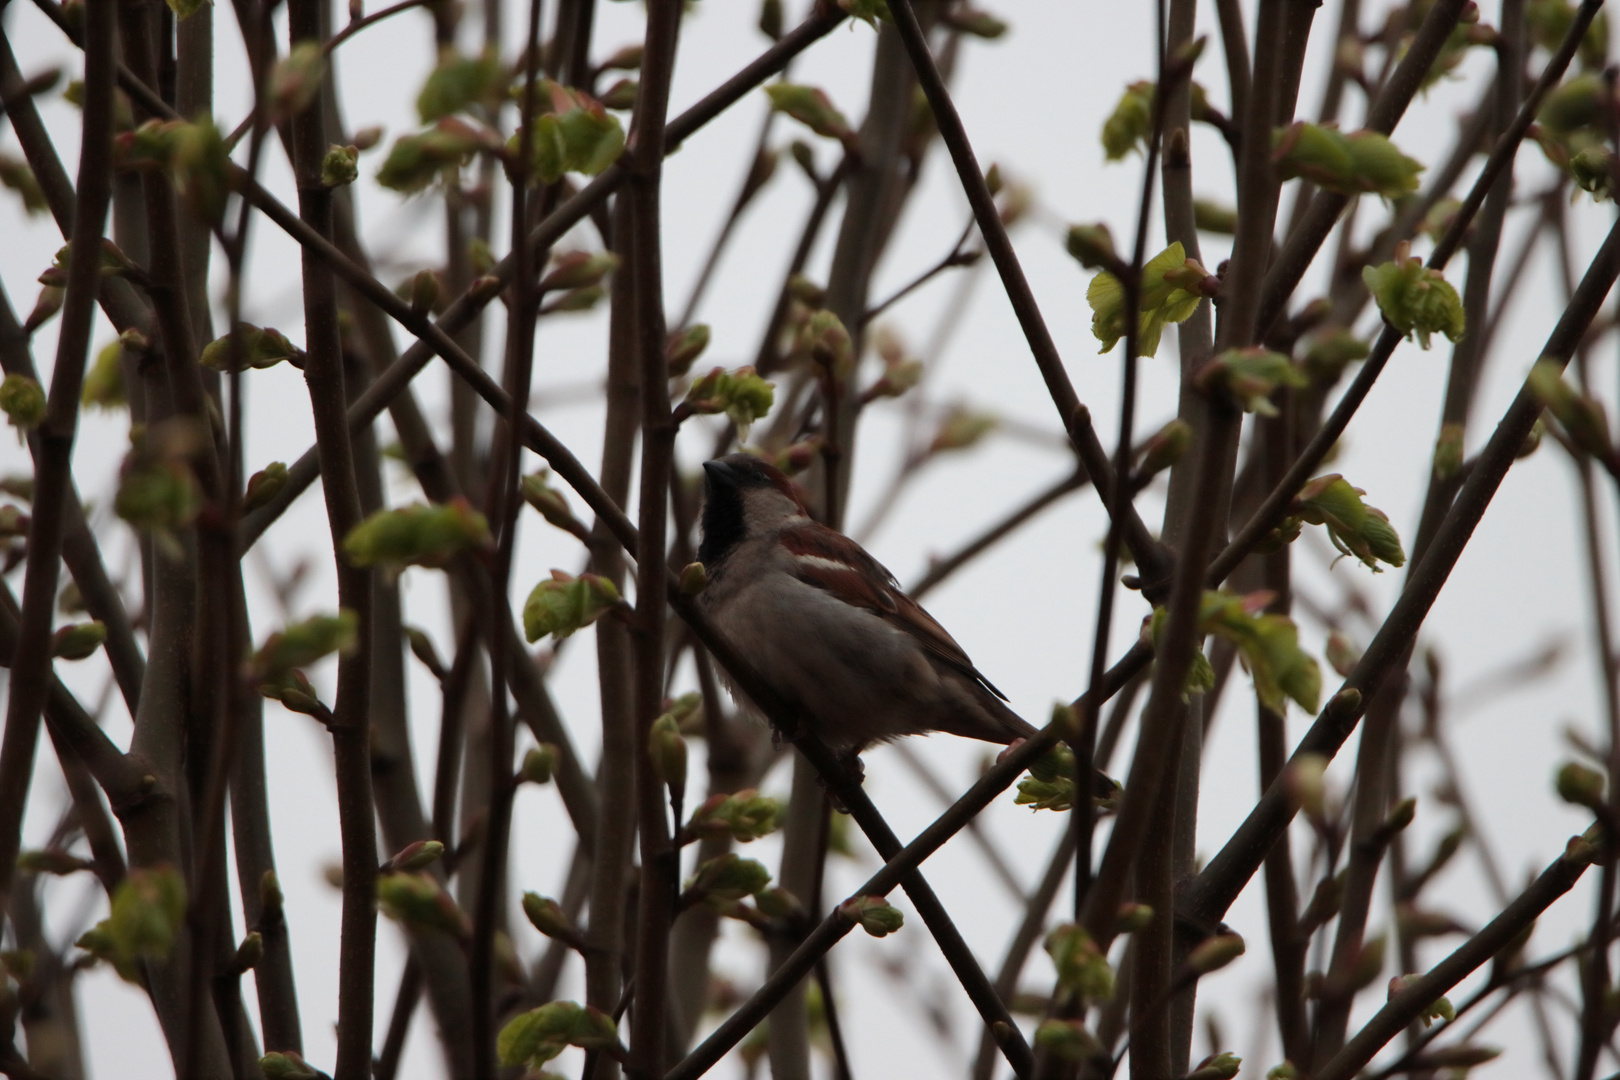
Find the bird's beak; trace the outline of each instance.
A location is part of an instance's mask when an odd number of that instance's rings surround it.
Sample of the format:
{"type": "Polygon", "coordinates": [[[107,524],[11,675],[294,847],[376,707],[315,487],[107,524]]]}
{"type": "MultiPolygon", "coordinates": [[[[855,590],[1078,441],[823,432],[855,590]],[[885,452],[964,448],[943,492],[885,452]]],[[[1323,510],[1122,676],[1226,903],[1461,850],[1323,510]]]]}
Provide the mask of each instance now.
{"type": "Polygon", "coordinates": [[[737,478],[736,471],[733,466],[721,460],[709,460],[703,466],[710,491],[727,490],[735,489],[737,485],[737,478]]]}

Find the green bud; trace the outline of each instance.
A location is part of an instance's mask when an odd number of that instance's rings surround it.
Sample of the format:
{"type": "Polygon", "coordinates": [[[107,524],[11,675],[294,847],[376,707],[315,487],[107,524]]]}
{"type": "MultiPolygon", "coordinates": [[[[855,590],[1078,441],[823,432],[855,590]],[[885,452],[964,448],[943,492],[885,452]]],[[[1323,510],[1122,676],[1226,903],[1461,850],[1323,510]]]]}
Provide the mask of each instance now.
{"type": "Polygon", "coordinates": [[[746,789],[732,794],[715,794],[694,812],[688,828],[701,835],[729,836],[735,841],[741,843],[751,842],[772,832],[777,828],[782,810],[781,804],[776,800],[762,795],[755,789],[746,789]]]}
{"type": "Polygon", "coordinates": [[[583,1007],[571,1001],[553,1001],[515,1017],[504,1026],[497,1037],[497,1060],[504,1066],[525,1066],[534,1069],[555,1057],[571,1044],[589,1050],[607,1049],[618,1046],[617,1029],[612,1018],[592,1007],[583,1007]]]}
{"type": "Polygon", "coordinates": [[[1347,330],[1337,329],[1328,332],[1314,339],[1306,351],[1302,366],[1314,381],[1325,383],[1336,381],[1349,364],[1365,359],[1370,351],[1368,344],[1347,330]]]}
{"type": "Polygon", "coordinates": [[[358,176],[358,165],[359,147],[352,145],[340,146],[335,144],[330,146],[321,162],[321,182],[323,186],[330,188],[345,186],[354,182],[358,176]]]}
{"type": "Polygon", "coordinates": [[[592,252],[573,251],[560,254],[554,258],[550,268],[540,282],[540,290],[545,291],[571,290],[600,284],[606,276],[620,265],[620,258],[611,251],[592,252]]]}
{"type": "Polygon", "coordinates": [[[592,623],[621,603],[618,591],[610,580],[593,574],[584,574],[577,578],[559,570],[552,570],[552,577],[537,584],[525,603],[523,616],[526,639],[531,643],[549,634],[561,639],[592,623]]]}
{"type": "Polygon", "coordinates": [[[768,918],[787,920],[802,917],[804,913],[803,905],[791,892],[779,886],[774,886],[757,892],[754,896],[754,903],[757,910],[768,918]]]}
{"type": "Polygon", "coordinates": [[[204,347],[198,361],[205,367],[222,372],[269,368],[283,361],[295,361],[300,367],[305,353],[278,331],[242,323],[239,349],[234,369],[230,334],[217,338],[204,347]]]}
{"type": "Polygon", "coordinates": [[[121,363],[124,349],[123,341],[115,341],[98,351],[96,358],[85,374],[81,398],[83,404],[105,410],[121,407],[127,404],[123,383],[121,363]]]}
{"type": "Polygon", "coordinates": [[[1146,80],[1129,84],[1103,126],[1100,138],[1108,161],[1120,161],[1132,151],[1145,146],[1151,133],[1153,104],[1156,95],[1155,84],[1146,80]]]}
{"type": "Polygon", "coordinates": [[[1101,269],[1117,264],[1118,260],[1111,233],[1106,224],[1100,222],[1093,224],[1078,224],[1070,226],[1067,236],[1066,246],[1069,254],[1080,262],[1081,266],[1088,269],[1101,269]]]}
{"type": "Polygon", "coordinates": [[[774,384],[761,378],[752,366],[745,366],[729,372],[717,367],[691,384],[683,402],[683,409],[702,416],[724,412],[739,429],[739,440],[744,439],[751,424],[768,413],[774,402],[774,384]]]}
{"type": "Polygon", "coordinates": [[[542,469],[537,472],[523,477],[520,486],[524,500],[550,524],[570,532],[583,528],[573,514],[566,498],[561,491],[549,484],[549,470],[542,469]]]}
{"type": "Polygon", "coordinates": [[[1431,333],[1441,332],[1453,342],[1461,341],[1465,330],[1465,317],[1460,297],[1439,271],[1426,268],[1419,259],[1406,257],[1398,250],[1396,260],[1377,266],[1363,268],[1363,279],[1388,323],[1409,338],[1415,337],[1422,348],[1428,349],[1431,333]]]}
{"type": "Polygon", "coordinates": [[[899,930],[903,925],[904,920],[902,912],[890,905],[884,897],[857,896],[844,901],[838,908],[840,914],[851,922],[858,925],[872,937],[884,937],[899,930]]]}
{"type": "Polygon", "coordinates": [[[1238,1075],[1242,1059],[1229,1052],[1225,1052],[1204,1058],[1185,1080],[1231,1080],[1238,1075]]]}
{"type": "Polygon", "coordinates": [[[1146,928],[1152,922],[1154,915],[1153,909],[1147,905],[1128,901],[1120,906],[1116,924],[1116,932],[1123,934],[1136,932],[1146,928]]]}
{"type": "Polygon", "coordinates": [[[1601,459],[1612,453],[1612,444],[1604,407],[1596,399],[1579,393],[1562,379],[1562,367],[1555,361],[1541,360],[1533,367],[1526,380],[1527,387],[1542,405],[1565,429],[1573,443],[1583,451],[1601,459]]]}
{"type": "Polygon", "coordinates": [[[1301,388],[1309,384],[1308,377],[1282,354],[1259,348],[1227,350],[1204,365],[1195,376],[1195,384],[1207,392],[1219,390],[1227,394],[1246,411],[1265,416],[1276,416],[1278,411],[1269,399],[1282,386],[1301,388]]]}
{"type": "Polygon", "coordinates": [[[686,743],[680,732],[678,720],[672,714],[666,713],[655,719],[650,729],[648,751],[655,775],[672,789],[683,788],[687,780],[688,753],[686,743]]]}
{"type": "Polygon", "coordinates": [[[571,938],[578,932],[556,901],[533,892],[524,892],[522,900],[522,907],[525,915],[536,930],[549,938],[571,938]]]}
{"type": "Polygon", "coordinates": [[[116,959],[131,962],[139,959],[162,960],[167,958],[184,923],[186,908],[186,889],[180,874],[170,866],[132,869],[114,892],[106,928],[116,959]]]}
{"type": "Polygon", "coordinates": [[[1294,806],[1315,820],[1321,820],[1325,813],[1327,758],[1319,754],[1301,754],[1288,764],[1284,771],[1284,785],[1294,806]]]}
{"type": "Polygon", "coordinates": [[[927,451],[928,455],[968,449],[976,445],[1000,425],[999,418],[990,413],[973,411],[963,406],[953,406],[941,420],[927,451]]]}
{"type": "Polygon", "coordinates": [[[1604,804],[1606,783],[1602,773],[1575,762],[1568,762],[1561,767],[1556,776],[1556,790],[1561,799],[1569,803],[1595,809],[1604,804]]]}
{"type": "Polygon", "coordinates": [[[1324,653],[1330,665],[1341,678],[1348,678],[1361,658],[1362,653],[1339,631],[1331,631],[1326,641],[1324,653]]]}
{"type": "Polygon", "coordinates": [[[0,384],[0,411],[4,411],[10,425],[18,429],[19,436],[37,427],[45,418],[47,411],[46,393],[36,381],[23,375],[14,373],[6,376],[0,384]]]}
{"type": "Polygon", "coordinates": [[[711,899],[734,902],[755,894],[768,886],[771,876],[763,864],[755,860],[740,857],[733,853],[727,853],[701,863],[685,886],[711,899]]]}
{"type": "Polygon", "coordinates": [[[783,0],[763,0],[757,25],[763,34],[773,42],[780,40],[783,34],[784,26],[783,0]]]}
{"type": "Polygon", "coordinates": [[[1056,967],[1059,986],[1091,1003],[1112,1000],[1115,986],[1114,974],[1106,958],[1083,928],[1072,922],[1055,927],[1048,935],[1044,946],[1056,967]]]}
{"type": "Polygon", "coordinates": [[[520,771],[520,779],[524,782],[543,784],[550,782],[555,773],[556,765],[559,754],[558,747],[549,743],[544,743],[537,747],[531,748],[526,752],[520,771]]]}
{"type": "Polygon", "coordinates": [[[1190,425],[1179,419],[1172,419],[1153,436],[1144,447],[1138,469],[1139,477],[1143,479],[1155,475],[1179,462],[1191,447],[1194,433],[1190,425]]]}
{"type": "Polygon", "coordinates": [[[1206,975],[1225,967],[1246,952],[1245,942],[1239,934],[1229,933],[1214,936],[1204,941],[1192,950],[1187,961],[1189,969],[1200,975],[1206,975]]]}
{"type": "Polygon", "coordinates": [[[1286,1060],[1281,1064],[1274,1067],[1268,1071],[1266,1080],[1298,1080],[1298,1071],[1291,1061],[1286,1060]]]}
{"type": "Polygon", "coordinates": [[[308,679],[302,672],[294,668],[264,680],[258,687],[260,694],[269,699],[278,701],[290,711],[319,718],[324,721],[330,718],[328,710],[320,701],[308,679]]]}
{"type": "Polygon", "coordinates": [[[1100,1042],[1089,1031],[1081,1020],[1069,1020],[1050,1018],[1044,1020],[1037,1026],[1033,1040],[1036,1047],[1047,1052],[1064,1061],[1080,1063],[1106,1053],[1100,1042]]]}
{"type": "Polygon", "coordinates": [[[358,646],[358,615],[347,609],[342,609],[334,616],[316,616],[288,626],[280,632],[271,635],[255,655],[254,668],[264,677],[271,678],[290,669],[305,667],[334,652],[347,656],[358,646]]]}
{"type": "Polygon", "coordinates": [[[93,654],[105,641],[107,634],[106,625],[99,621],[63,625],[53,633],[51,641],[51,655],[55,658],[70,661],[82,660],[93,654]]]}
{"type": "Polygon", "coordinates": [[[694,596],[698,595],[707,588],[708,580],[707,570],[701,562],[693,562],[686,565],[679,574],[678,587],[682,595],[689,596],[694,596]]]}
{"type": "Polygon", "coordinates": [[[257,967],[264,957],[265,949],[262,934],[255,930],[248,932],[236,951],[232,965],[233,970],[239,973],[244,973],[257,967]]]}
{"type": "Polygon", "coordinates": [[[1433,462],[1434,475],[1440,480],[1446,480],[1456,474],[1463,462],[1463,443],[1465,431],[1464,425],[1457,423],[1443,424],[1435,447],[1433,462]]]}
{"type": "Polygon", "coordinates": [[[1234,235],[1237,221],[1237,212],[1234,207],[1208,199],[1198,198],[1194,200],[1195,227],[1201,231],[1219,235],[1234,235]]]}
{"type": "Polygon", "coordinates": [[[1570,159],[1568,168],[1572,179],[1578,188],[1593,194],[1595,200],[1600,202],[1613,197],[1616,174],[1616,159],[1610,151],[1600,146],[1592,146],[1582,150],[1570,159]]]}
{"type": "Polygon", "coordinates": [[[765,90],[774,110],[785,114],[805,125],[818,135],[847,142],[853,140],[854,132],[844,115],[832,104],[824,92],[814,87],[779,82],[766,85],[765,90]]]}
{"type": "Polygon", "coordinates": [[[696,360],[708,347],[711,335],[709,325],[699,323],[671,333],[666,341],[665,356],[668,373],[673,378],[687,374],[696,360]]]}
{"type": "Polygon", "coordinates": [[[418,315],[424,315],[436,310],[441,294],[440,276],[431,269],[423,268],[409,280],[408,299],[412,312],[418,315]]]}
{"type": "Polygon", "coordinates": [[[1567,136],[1581,129],[1598,125],[1604,117],[1608,95],[1607,89],[1600,75],[1593,73],[1580,75],[1566,81],[1551,91],[1544,100],[1537,118],[1539,125],[1553,136],[1567,136]]]}
{"type": "Polygon", "coordinates": [[[379,875],[377,885],[378,908],[383,914],[409,928],[441,931],[463,940],[470,934],[471,928],[466,916],[432,875],[422,873],[392,872],[379,875]]]}
{"type": "Polygon", "coordinates": [[[287,486],[287,465],[278,461],[269,464],[263,469],[256,472],[249,478],[243,494],[241,509],[243,513],[248,513],[267,505],[287,486]]]}
{"type": "Polygon", "coordinates": [[[435,840],[419,840],[409,844],[390,858],[386,865],[389,871],[413,872],[425,869],[443,856],[445,849],[443,842],[435,840]]]}
{"type": "Polygon", "coordinates": [[[309,1066],[300,1055],[292,1051],[270,1052],[259,1059],[259,1066],[266,1080],[318,1080],[321,1074],[309,1066]]]}
{"type": "Polygon", "coordinates": [[[319,91],[325,70],[324,53],[319,43],[311,39],[294,43],[285,56],[278,60],[270,76],[269,98],[273,114],[280,119],[289,119],[310,107],[319,91]]]}
{"type": "Polygon", "coordinates": [[[490,536],[486,519],[461,496],[443,504],[414,504],[398,509],[377,511],[350,531],[343,544],[344,554],[351,565],[362,568],[377,565],[397,569],[410,565],[442,567],[463,550],[489,544],[490,536]]]}

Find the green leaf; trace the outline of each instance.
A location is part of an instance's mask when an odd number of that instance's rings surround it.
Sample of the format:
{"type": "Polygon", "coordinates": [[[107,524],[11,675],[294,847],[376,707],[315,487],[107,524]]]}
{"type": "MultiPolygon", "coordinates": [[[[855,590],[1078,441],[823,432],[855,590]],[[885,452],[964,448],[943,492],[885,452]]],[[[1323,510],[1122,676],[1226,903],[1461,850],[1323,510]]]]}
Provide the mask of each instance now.
{"type": "Polygon", "coordinates": [[[1229,395],[1246,411],[1265,416],[1276,416],[1278,411],[1269,398],[1282,386],[1302,388],[1310,384],[1307,375],[1282,354],[1256,347],[1226,350],[1202,367],[1195,376],[1195,384],[1207,391],[1218,389],[1229,395]]]}
{"type": "Polygon", "coordinates": [[[395,141],[376,177],[379,185],[406,194],[422,190],[432,184],[448,171],[458,169],[477,151],[490,145],[486,133],[455,117],[445,117],[426,131],[401,137],[395,141]]]}
{"type": "Polygon", "coordinates": [[[347,655],[357,646],[359,621],[355,612],[341,608],[335,616],[320,615],[289,625],[282,630],[269,636],[255,655],[254,668],[264,680],[272,680],[291,669],[306,667],[332,653],[347,655]]]}
{"type": "Polygon", "coordinates": [[[9,423],[18,430],[20,435],[37,427],[45,419],[47,411],[46,394],[38,382],[24,375],[14,373],[6,375],[0,386],[0,411],[4,412],[9,423]]]}
{"type": "Polygon", "coordinates": [[[1067,923],[1054,928],[1048,935],[1044,945],[1057,970],[1057,981],[1061,987],[1090,1001],[1103,1002],[1111,1000],[1115,989],[1115,978],[1107,959],[1087,932],[1079,924],[1067,923]]]}
{"type": "Polygon", "coordinates": [[[490,538],[487,520],[461,496],[445,504],[413,504],[397,509],[377,511],[350,531],[343,544],[345,558],[356,567],[385,566],[396,570],[411,565],[442,567],[462,551],[487,544],[490,538]]]}
{"type": "Polygon", "coordinates": [[[1101,141],[1108,161],[1120,161],[1132,151],[1145,146],[1151,133],[1153,103],[1156,91],[1154,82],[1139,81],[1129,84],[1102,126],[1101,141]]]}
{"type": "Polygon", "coordinates": [[[1398,536],[1382,511],[1366,505],[1362,499],[1365,492],[1352,486],[1339,474],[1328,474],[1308,482],[1296,498],[1296,514],[1305,521],[1326,527],[1336,548],[1345,554],[1356,557],[1375,572],[1380,571],[1379,562],[1395,567],[1403,566],[1405,558],[1398,536]]]}
{"type": "Polygon", "coordinates": [[[1327,190],[1346,195],[1370,193],[1393,199],[1417,190],[1424,165],[1404,154],[1383,134],[1366,129],[1345,135],[1335,127],[1301,121],[1275,132],[1273,138],[1273,160],[1282,179],[1305,178],[1327,190]]]}
{"type": "Polygon", "coordinates": [[[494,104],[498,102],[503,88],[504,71],[495,52],[487,52],[477,58],[460,55],[452,49],[445,49],[432,73],[427,78],[416,100],[416,107],[421,123],[426,124],[466,109],[475,104],[494,104]]]}
{"type": "Polygon", "coordinates": [[[185,919],[186,905],[186,889],[180,874],[170,866],[132,869],[114,892],[106,929],[116,957],[129,963],[139,959],[160,960],[167,958],[185,919]]]}
{"type": "MultiPolygon", "coordinates": [[[[1188,260],[1181,242],[1174,242],[1143,266],[1139,308],[1138,354],[1144,356],[1155,356],[1165,324],[1186,321],[1204,298],[1199,288],[1209,273],[1195,260],[1188,260]]],[[[1124,334],[1124,314],[1125,296],[1123,284],[1111,272],[1101,271],[1093,278],[1087,290],[1087,300],[1093,311],[1092,332],[1102,344],[1099,353],[1110,352],[1124,334]]]]}
{"type": "Polygon", "coordinates": [[[1465,315],[1460,297],[1439,271],[1425,267],[1420,259],[1398,254],[1396,260],[1362,270],[1364,282],[1376,301],[1386,321],[1409,338],[1415,337],[1422,348],[1429,349],[1431,333],[1441,332],[1453,342],[1461,341],[1465,331],[1465,315]]]}
{"type": "Polygon", "coordinates": [[[832,104],[824,92],[814,87],[778,82],[766,86],[765,91],[771,102],[772,108],[791,117],[821,136],[847,141],[854,137],[854,132],[844,115],[832,104]]]}
{"type": "Polygon", "coordinates": [[[618,591],[609,579],[592,574],[584,574],[577,578],[559,570],[552,570],[552,577],[537,584],[525,603],[523,616],[526,639],[532,643],[549,634],[561,639],[592,623],[621,603],[618,591]]]}
{"type": "Polygon", "coordinates": [[[735,902],[757,893],[769,886],[771,877],[767,868],[757,860],[739,857],[734,853],[727,853],[706,861],[698,866],[693,876],[686,884],[686,888],[694,890],[716,900],[735,902]]]}
{"type": "MultiPolygon", "coordinates": [[[[301,363],[304,353],[277,330],[242,323],[238,365],[233,370],[265,369],[287,360],[297,360],[301,363]]],[[[198,360],[202,365],[216,371],[228,372],[232,370],[231,336],[227,334],[212,341],[203,348],[198,360]]]]}

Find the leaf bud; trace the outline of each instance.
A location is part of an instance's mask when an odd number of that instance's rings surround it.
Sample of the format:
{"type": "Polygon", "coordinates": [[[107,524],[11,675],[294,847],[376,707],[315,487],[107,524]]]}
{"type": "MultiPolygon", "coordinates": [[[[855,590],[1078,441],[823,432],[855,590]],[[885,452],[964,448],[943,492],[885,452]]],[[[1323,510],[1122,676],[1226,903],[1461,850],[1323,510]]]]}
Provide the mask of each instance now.
{"type": "Polygon", "coordinates": [[[1229,1052],[1222,1053],[1204,1058],[1199,1064],[1187,1077],[1186,1080],[1231,1080],[1239,1074],[1241,1058],[1229,1052]]]}
{"type": "Polygon", "coordinates": [[[1066,245],[1068,253],[1086,269],[1107,269],[1118,265],[1119,261],[1110,231],[1105,223],[1077,224],[1070,226],[1067,234],[1066,245]]]}
{"type": "Polygon", "coordinates": [[[358,176],[358,164],[359,148],[354,145],[341,146],[333,144],[329,147],[321,162],[321,182],[323,186],[330,188],[345,186],[354,182],[358,176]]]}
{"type": "Polygon", "coordinates": [[[768,886],[771,876],[763,864],[756,860],[740,857],[733,853],[727,853],[701,863],[686,886],[710,899],[735,902],[755,894],[768,886]]]}
{"type": "Polygon", "coordinates": [[[259,1060],[259,1067],[266,1080],[318,1080],[321,1074],[309,1066],[298,1053],[291,1051],[278,1051],[265,1054],[259,1060]]]}
{"type": "Polygon", "coordinates": [[[1096,1057],[1105,1052],[1100,1042],[1089,1031],[1081,1020],[1050,1018],[1044,1020],[1037,1026],[1033,1040],[1036,1047],[1064,1061],[1079,1063],[1096,1057]]]}
{"type": "Polygon", "coordinates": [[[686,743],[680,732],[679,723],[674,714],[664,713],[653,721],[649,734],[648,753],[655,775],[672,789],[683,789],[687,780],[688,752],[686,743]]]}
{"type": "Polygon", "coordinates": [[[542,896],[532,891],[527,891],[523,894],[522,907],[525,915],[536,930],[547,937],[567,939],[576,936],[578,931],[556,900],[542,896]]]}
{"type": "Polygon", "coordinates": [[[249,479],[243,493],[241,508],[243,513],[248,513],[267,505],[286,487],[288,476],[287,467],[283,462],[270,462],[265,468],[254,473],[249,479]]]}
{"type": "Polygon", "coordinates": [[[255,930],[247,933],[235,953],[232,965],[233,970],[239,974],[244,973],[257,967],[264,957],[265,949],[262,934],[255,930]]]}
{"type": "Polygon", "coordinates": [[[1228,965],[1246,952],[1246,946],[1242,937],[1235,933],[1215,935],[1201,943],[1190,952],[1187,963],[1190,970],[1199,975],[1207,975],[1228,965]]]}
{"type": "Polygon", "coordinates": [[[708,587],[708,576],[706,568],[701,562],[693,562],[688,564],[681,570],[678,581],[678,588],[683,596],[697,596],[708,587]]]}
{"type": "Polygon", "coordinates": [[[560,640],[591,624],[621,603],[620,593],[609,579],[593,574],[583,574],[576,578],[560,570],[553,570],[551,578],[542,580],[533,589],[524,606],[523,617],[526,639],[532,643],[549,634],[560,640]]]}
{"type": "Polygon", "coordinates": [[[1569,803],[1595,809],[1605,803],[1605,779],[1602,773],[1576,762],[1567,762],[1559,770],[1556,776],[1556,790],[1561,799],[1569,803]]]}
{"type": "Polygon", "coordinates": [[[1139,479],[1144,480],[1172,466],[1181,460],[1192,446],[1194,432],[1190,425],[1178,418],[1170,421],[1151,437],[1143,449],[1138,469],[1139,479]]]}
{"type": "Polygon", "coordinates": [[[559,752],[557,747],[550,743],[544,743],[536,747],[530,748],[525,754],[519,774],[520,781],[542,785],[550,782],[555,773],[559,752]]]}
{"type": "Polygon", "coordinates": [[[668,372],[671,378],[687,374],[695,361],[699,358],[709,345],[711,336],[710,328],[707,324],[697,323],[671,333],[666,341],[665,356],[668,372]]]}
{"type": "Polygon", "coordinates": [[[411,843],[389,858],[382,869],[384,873],[395,871],[413,872],[425,869],[443,856],[445,849],[444,844],[437,840],[419,840],[411,843]]]}
{"type": "Polygon", "coordinates": [[[105,641],[107,634],[106,625],[98,620],[61,626],[53,634],[51,640],[51,655],[55,658],[70,661],[82,660],[93,654],[105,641]]]}
{"type": "Polygon", "coordinates": [[[18,429],[19,438],[26,432],[38,427],[46,417],[47,401],[45,393],[38,382],[24,375],[14,373],[6,375],[0,386],[0,411],[4,412],[10,425],[18,429]]]}
{"type": "Polygon", "coordinates": [[[855,896],[843,902],[838,909],[841,915],[859,926],[872,937],[883,937],[900,930],[904,921],[903,914],[888,903],[885,897],[855,896]]]}
{"type": "Polygon", "coordinates": [[[1153,920],[1154,912],[1150,906],[1140,903],[1128,902],[1120,905],[1116,920],[1116,932],[1121,934],[1132,933],[1145,929],[1153,920]]]}

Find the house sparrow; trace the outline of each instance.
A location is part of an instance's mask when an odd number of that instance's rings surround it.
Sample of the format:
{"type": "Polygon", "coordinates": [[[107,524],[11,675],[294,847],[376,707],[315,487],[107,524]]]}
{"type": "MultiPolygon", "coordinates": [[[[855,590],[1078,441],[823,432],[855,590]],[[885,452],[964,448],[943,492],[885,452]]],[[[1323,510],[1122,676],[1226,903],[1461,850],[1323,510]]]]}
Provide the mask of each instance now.
{"type": "Polygon", "coordinates": [[[811,519],[793,484],[779,469],[740,452],[705,464],[707,491],[698,558],[707,571],[708,585],[696,600],[716,627],[753,663],[760,676],[803,715],[828,747],[845,756],[905,735],[939,731],[1005,745],[1037,730],[1005,705],[1005,697],[974,666],[964,651],[926,611],[902,592],[892,574],[852,539],[811,519]]]}

